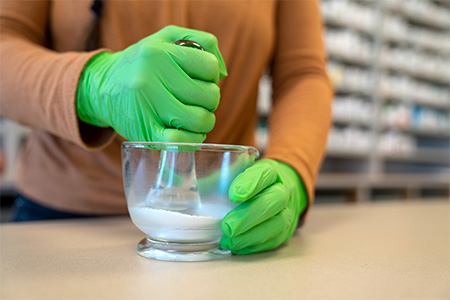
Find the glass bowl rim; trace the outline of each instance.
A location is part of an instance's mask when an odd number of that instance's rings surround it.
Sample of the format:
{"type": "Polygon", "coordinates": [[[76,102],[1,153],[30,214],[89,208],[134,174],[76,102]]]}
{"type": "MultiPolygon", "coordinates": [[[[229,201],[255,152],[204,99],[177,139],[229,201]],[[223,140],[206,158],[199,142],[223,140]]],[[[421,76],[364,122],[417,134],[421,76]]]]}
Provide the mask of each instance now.
{"type": "MultiPolygon", "coordinates": [[[[246,152],[255,153],[256,157],[259,157],[259,150],[252,146],[238,145],[223,144],[207,143],[186,143],[164,142],[133,142],[127,141],[122,143],[122,148],[144,148],[145,146],[149,146],[153,145],[158,146],[158,145],[163,146],[181,146],[198,147],[203,151],[219,151],[221,150],[235,152],[246,152]]],[[[159,150],[158,148],[153,150],[159,150]]]]}

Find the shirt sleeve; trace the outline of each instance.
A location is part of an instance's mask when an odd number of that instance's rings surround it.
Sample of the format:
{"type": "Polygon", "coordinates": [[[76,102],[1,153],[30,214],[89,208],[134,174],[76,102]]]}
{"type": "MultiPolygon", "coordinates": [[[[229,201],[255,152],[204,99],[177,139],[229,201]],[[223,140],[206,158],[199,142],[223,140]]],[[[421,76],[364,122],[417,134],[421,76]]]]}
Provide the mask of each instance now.
{"type": "Polygon", "coordinates": [[[90,52],[57,52],[49,49],[48,25],[48,17],[50,6],[49,1],[2,1],[0,9],[0,77],[0,108],[3,116],[36,130],[42,130],[72,142],[87,149],[96,149],[103,148],[113,139],[114,131],[110,128],[100,128],[81,123],[77,116],[75,102],[79,78],[86,63],[95,55],[106,50],[101,50],[90,52]]]}
{"type": "Polygon", "coordinates": [[[307,191],[309,202],[313,202],[316,177],[325,151],[327,138],[331,120],[331,112],[332,88],[326,73],[326,58],[322,35],[322,26],[318,0],[305,0],[301,1],[278,1],[276,24],[277,35],[274,55],[271,68],[271,74],[273,81],[273,109],[269,119],[269,141],[266,150],[265,157],[275,159],[291,165],[301,177],[307,191]]]}

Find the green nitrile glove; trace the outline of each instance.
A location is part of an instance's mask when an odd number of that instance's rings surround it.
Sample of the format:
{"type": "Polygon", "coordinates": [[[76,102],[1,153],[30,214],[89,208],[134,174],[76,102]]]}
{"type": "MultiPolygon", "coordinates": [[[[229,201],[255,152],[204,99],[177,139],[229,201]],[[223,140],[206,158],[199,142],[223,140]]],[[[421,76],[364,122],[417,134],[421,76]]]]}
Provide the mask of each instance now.
{"type": "Polygon", "coordinates": [[[217,39],[211,34],[204,32],[172,26],[168,26],[122,51],[115,53],[101,53],[92,58],[86,66],[79,81],[76,105],[78,115],[81,120],[89,124],[100,127],[111,127],[126,139],[133,141],[185,142],[199,143],[204,141],[207,132],[211,131],[215,123],[214,110],[218,107],[220,95],[218,81],[227,75],[226,68],[218,47],[217,39]],[[206,51],[201,51],[194,48],[179,46],[172,43],[181,39],[189,39],[201,44],[206,51]]]}
{"type": "Polygon", "coordinates": [[[308,201],[306,192],[300,177],[294,169],[283,163],[268,159],[262,159],[237,176],[230,186],[229,195],[231,201],[241,204],[227,214],[222,221],[222,228],[224,235],[221,240],[221,246],[232,251],[233,254],[247,254],[270,250],[275,248],[288,240],[292,235],[297,226],[300,213],[306,209],[308,201]]]}

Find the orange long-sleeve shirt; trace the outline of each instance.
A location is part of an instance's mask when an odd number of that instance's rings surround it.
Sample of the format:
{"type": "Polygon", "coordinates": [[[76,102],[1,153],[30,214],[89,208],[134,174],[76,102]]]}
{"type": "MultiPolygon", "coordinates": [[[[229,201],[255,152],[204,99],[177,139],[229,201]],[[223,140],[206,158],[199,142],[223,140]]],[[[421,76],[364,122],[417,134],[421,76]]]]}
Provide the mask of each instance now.
{"type": "MultiPolygon", "coordinates": [[[[331,87],[325,71],[325,56],[322,38],[322,29],[318,3],[314,0],[278,1],[223,1],[161,0],[157,1],[105,1],[100,24],[99,44],[103,51],[119,51],[170,24],[206,31],[215,35],[226,64],[229,76],[219,82],[221,90],[221,101],[217,111],[215,128],[207,136],[206,142],[213,143],[253,145],[255,124],[257,119],[256,105],[258,82],[263,72],[270,66],[273,83],[273,108],[269,121],[270,138],[264,157],[282,161],[294,167],[302,177],[312,202],[315,179],[323,156],[330,119],[331,87]]],[[[121,170],[120,146],[123,139],[111,130],[79,125],[75,108],[75,97],[79,78],[84,66],[99,51],[83,52],[83,40],[93,18],[90,8],[91,1],[5,1],[0,1],[1,65],[0,95],[2,115],[32,128],[32,132],[20,157],[18,172],[18,188],[21,193],[39,203],[59,210],[89,214],[115,214],[126,213],[121,170]]]]}

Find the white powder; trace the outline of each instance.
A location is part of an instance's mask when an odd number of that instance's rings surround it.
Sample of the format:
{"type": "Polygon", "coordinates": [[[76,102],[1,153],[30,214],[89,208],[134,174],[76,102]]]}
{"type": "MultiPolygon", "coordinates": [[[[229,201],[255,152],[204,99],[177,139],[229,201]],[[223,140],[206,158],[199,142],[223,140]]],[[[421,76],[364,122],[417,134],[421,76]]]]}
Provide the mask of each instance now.
{"type": "Polygon", "coordinates": [[[221,225],[221,219],[213,217],[189,215],[181,213],[141,206],[131,206],[129,210],[133,223],[142,231],[151,237],[162,240],[166,240],[176,242],[195,242],[216,241],[222,236],[221,225]]]}

